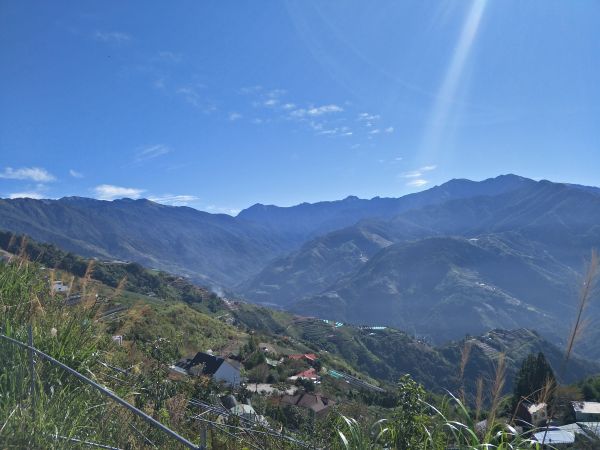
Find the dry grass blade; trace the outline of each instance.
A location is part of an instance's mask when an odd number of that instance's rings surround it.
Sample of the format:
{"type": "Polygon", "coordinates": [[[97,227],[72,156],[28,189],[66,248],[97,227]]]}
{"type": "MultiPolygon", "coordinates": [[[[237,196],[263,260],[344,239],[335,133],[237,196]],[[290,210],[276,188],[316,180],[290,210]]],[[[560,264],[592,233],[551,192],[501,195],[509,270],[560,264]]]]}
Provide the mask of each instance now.
{"type": "Polygon", "coordinates": [[[504,352],[498,355],[497,361],[494,382],[492,386],[491,395],[492,400],[489,414],[488,423],[491,430],[497,414],[506,378],[506,361],[504,352]]]}
{"type": "Polygon", "coordinates": [[[461,385],[460,390],[460,398],[463,403],[465,403],[465,396],[464,377],[465,369],[468,362],[473,344],[469,341],[465,341],[465,343],[461,351],[461,358],[459,375],[460,385],[461,385]]]}
{"type": "Polygon", "coordinates": [[[539,396],[537,403],[544,403],[549,404],[550,400],[554,393],[556,389],[557,385],[554,379],[550,378],[547,378],[544,383],[543,387],[540,391],[539,396]]]}
{"type": "Polygon", "coordinates": [[[54,283],[55,285],[55,272],[54,270],[50,270],[50,277],[49,281],[50,285],[50,295],[53,299],[55,295],[54,283]]]}
{"type": "Polygon", "coordinates": [[[119,282],[113,294],[110,298],[110,302],[111,301],[116,298],[118,298],[124,289],[125,285],[127,281],[127,276],[124,276],[119,282]]]}
{"type": "Polygon", "coordinates": [[[84,298],[86,295],[86,290],[87,286],[91,279],[91,277],[93,270],[95,261],[92,258],[88,263],[84,276],[81,283],[82,295],[84,298]]]}
{"type": "Polygon", "coordinates": [[[26,259],[27,240],[25,235],[23,235],[21,241],[21,243],[18,255],[19,257],[20,258],[24,260],[26,259]]]}
{"type": "Polygon", "coordinates": [[[476,410],[475,412],[476,422],[479,422],[479,420],[483,405],[483,398],[484,382],[483,377],[479,376],[477,380],[476,385],[476,391],[475,406],[476,410]]]}
{"type": "Polygon", "coordinates": [[[461,351],[460,377],[461,381],[464,377],[464,375],[465,369],[469,359],[473,343],[469,341],[467,341],[463,347],[461,351]]]}
{"type": "Polygon", "coordinates": [[[591,257],[584,275],[579,297],[577,316],[569,337],[564,360],[564,368],[571,356],[574,346],[581,336],[585,328],[584,313],[595,292],[596,285],[599,274],[600,263],[597,252],[594,248],[591,253],[591,257]]]}
{"type": "Polygon", "coordinates": [[[11,234],[11,237],[8,243],[7,247],[7,251],[11,252],[11,250],[14,246],[16,243],[16,239],[17,239],[15,234],[11,234]]]}

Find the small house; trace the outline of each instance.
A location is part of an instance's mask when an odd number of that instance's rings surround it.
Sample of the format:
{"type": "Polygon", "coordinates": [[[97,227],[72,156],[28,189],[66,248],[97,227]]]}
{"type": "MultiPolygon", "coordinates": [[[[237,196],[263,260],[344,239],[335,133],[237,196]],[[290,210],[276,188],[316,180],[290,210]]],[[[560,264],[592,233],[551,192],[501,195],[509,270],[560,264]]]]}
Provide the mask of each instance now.
{"type": "Polygon", "coordinates": [[[292,354],[288,356],[289,359],[294,360],[305,360],[312,364],[313,363],[318,359],[317,355],[313,353],[306,353],[304,354],[292,354]]]}
{"type": "Polygon", "coordinates": [[[575,441],[575,433],[568,431],[562,430],[557,427],[550,427],[534,434],[535,440],[548,446],[553,446],[561,444],[573,444],[575,441]]]}
{"type": "Polygon", "coordinates": [[[265,360],[266,364],[272,367],[276,367],[280,365],[281,361],[282,360],[276,360],[266,357],[265,360]]]}
{"type": "Polygon", "coordinates": [[[516,413],[516,417],[521,424],[527,428],[532,427],[537,427],[545,424],[548,418],[547,411],[547,407],[546,403],[536,403],[522,402],[518,407],[516,413]]]}
{"type": "Polygon", "coordinates": [[[234,415],[238,416],[247,421],[254,422],[263,426],[268,426],[268,422],[264,416],[257,414],[253,407],[250,404],[238,404],[229,409],[230,413],[234,415]]]}
{"type": "Polygon", "coordinates": [[[530,423],[536,426],[544,425],[548,418],[547,411],[547,407],[546,403],[540,403],[530,404],[527,408],[529,414],[531,419],[530,423]]]}
{"type": "Polygon", "coordinates": [[[69,291],[69,286],[63,284],[62,280],[58,280],[53,282],[52,287],[52,291],[56,293],[64,293],[69,291]]]}
{"type": "Polygon", "coordinates": [[[310,393],[304,392],[302,393],[298,393],[294,395],[285,395],[281,398],[280,403],[281,405],[290,406],[294,406],[311,410],[318,416],[325,415],[328,410],[336,403],[332,400],[317,393],[310,393]]]}
{"type": "Polygon", "coordinates": [[[576,422],[600,422],[600,402],[574,401],[572,404],[576,419],[576,422]]]}
{"type": "Polygon", "coordinates": [[[307,380],[316,381],[320,378],[319,377],[315,369],[314,368],[310,368],[310,369],[300,372],[293,376],[289,377],[290,380],[304,379],[307,380]]]}
{"type": "Polygon", "coordinates": [[[184,372],[191,376],[206,376],[210,377],[215,381],[224,383],[235,387],[239,385],[241,381],[240,370],[238,366],[233,361],[229,361],[221,357],[207,353],[199,352],[192,358],[185,358],[176,363],[173,369],[178,372],[184,372]]]}

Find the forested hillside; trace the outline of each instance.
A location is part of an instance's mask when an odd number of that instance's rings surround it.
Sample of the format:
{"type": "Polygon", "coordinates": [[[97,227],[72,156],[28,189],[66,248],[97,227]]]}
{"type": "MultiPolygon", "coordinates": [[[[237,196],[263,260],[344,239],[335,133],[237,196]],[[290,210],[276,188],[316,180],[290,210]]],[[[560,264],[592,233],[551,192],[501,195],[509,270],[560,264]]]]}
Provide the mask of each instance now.
{"type": "MultiPolygon", "coordinates": [[[[204,213],[191,208],[162,206],[147,200],[118,200],[110,202],[79,198],[52,200],[0,200],[0,225],[9,231],[28,234],[41,242],[51,242],[87,257],[117,262],[110,267],[100,264],[98,272],[113,284],[127,272],[135,281],[139,269],[133,262],[182,276],[194,282],[262,304],[285,308],[304,316],[311,316],[363,325],[387,325],[424,335],[437,344],[496,328],[527,328],[536,330],[559,346],[565,341],[577,304],[578,278],[592,249],[600,243],[600,196],[597,189],[507,175],[478,182],[457,179],[419,193],[397,198],[363,200],[352,197],[339,201],[304,204],[286,208],[256,205],[234,217],[204,213]]],[[[592,344],[600,334],[595,328],[582,341],[582,351],[591,358],[600,358],[600,350],[592,344]]],[[[587,312],[592,319],[600,317],[600,306],[593,302],[587,312]]],[[[149,290],[153,280],[144,279],[145,289],[149,290]]]]}

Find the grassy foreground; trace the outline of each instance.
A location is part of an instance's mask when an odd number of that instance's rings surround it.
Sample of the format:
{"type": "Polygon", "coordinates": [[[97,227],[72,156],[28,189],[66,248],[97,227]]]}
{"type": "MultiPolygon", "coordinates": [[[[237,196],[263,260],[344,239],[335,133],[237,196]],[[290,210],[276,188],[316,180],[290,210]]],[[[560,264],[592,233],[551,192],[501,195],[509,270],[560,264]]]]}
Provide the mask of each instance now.
{"type": "MultiPolygon", "coordinates": [[[[69,306],[49,289],[54,273],[16,256],[8,262],[0,262],[0,298],[1,326],[4,334],[24,342],[28,339],[28,327],[32,326],[34,346],[111,390],[194,442],[198,442],[201,429],[187,405],[190,398],[209,399],[224,393],[220,387],[207,384],[201,380],[171,381],[165,368],[180,353],[178,348],[159,336],[139,336],[136,348],[117,347],[111,340],[107,324],[98,320],[101,307],[88,271],[75,281],[77,290],[83,297],[79,304],[69,306]],[[111,366],[127,367],[133,361],[136,367],[124,376],[114,371],[111,366]]],[[[177,443],[63,371],[37,358],[32,376],[28,352],[1,340],[0,350],[0,448],[89,448],[83,441],[130,449],[145,448],[179,448],[177,443]]],[[[407,375],[397,382],[394,406],[363,415],[340,406],[321,420],[304,423],[292,432],[295,438],[315,448],[348,449],[503,449],[541,448],[539,444],[520,434],[499,413],[506,400],[501,397],[504,374],[500,361],[490,397],[492,408],[486,411],[468,409],[457,397],[449,395],[445,398],[433,397],[407,375]],[[476,427],[476,421],[485,416],[489,421],[485,428],[476,427]]],[[[259,448],[302,448],[301,444],[267,436],[258,437],[259,428],[236,435],[216,426],[209,431],[208,447],[216,449],[259,448]]],[[[270,429],[282,428],[273,418],[269,418],[270,429]]],[[[171,316],[181,311],[168,307],[166,313],[171,316]]],[[[116,290],[112,295],[122,295],[116,290]]]]}

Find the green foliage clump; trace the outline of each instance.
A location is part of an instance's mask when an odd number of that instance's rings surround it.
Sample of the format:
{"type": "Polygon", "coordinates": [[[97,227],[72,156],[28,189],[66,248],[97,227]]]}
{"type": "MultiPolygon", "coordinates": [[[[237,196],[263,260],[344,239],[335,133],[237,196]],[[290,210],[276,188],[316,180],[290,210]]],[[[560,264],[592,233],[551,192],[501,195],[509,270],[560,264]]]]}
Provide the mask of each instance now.
{"type": "Polygon", "coordinates": [[[586,401],[593,401],[600,402],[600,376],[592,377],[577,383],[577,387],[579,387],[586,401]]]}
{"type": "Polygon", "coordinates": [[[206,305],[207,309],[218,310],[221,304],[216,295],[204,289],[197,287],[181,278],[164,272],[149,270],[137,263],[130,262],[106,261],[94,260],[93,264],[80,256],[62,250],[51,244],[42,243],[27,239],[25,235],[18,236],[12,233],[0,231],[0,249],[25,256],[29,259],[49,268],[61,270],[79,277],[84,277],[88,271],[91,278],[113,288],[119,288],[142,294],[146,294],[167,300],[180,300],[190,303],[202,303],[206,305]]]}
{"type": "Polygon", "coordinates": [[[542,398],[544,393],[552,391],[552,387],[556,385],[556,381],[553,370],[541,351],[537,355],[531,354],[524,360],[516,377],[513,395],[513,408],[516,408],[519,402],[526,400],[532,403],[539,401],[549,402],[552,398],[542,398]]]}
{"type": "MultiPolygon", "coordinates": [[[[168,437],[60,367],[51,363],[39,355],[33,355],[33,373],[30,364],[30,351],[4,339],[0,340],[0,448],[77,448],[73,440],[83,440],[125,448],[137,449],[145,447],[148,440],[160,445],[178,448],[168,437]]],[[[34,347],[126,399],[144,398],[152,395],[141,388],[150,377],[136,377],[126,371],[116,372],[107,365],[123,351],[114,345],[98,320],[99,307],[96,296],[86,285],[86,280],[82,280],[82,301],[77,305],[67,305],[62,296],[51,293],[49,280],[39,266],[16,256],[9,263],[0,262],[0,324],[3,334],[21,342],[27,342],[30,327],[34,347]]],[[[168,412],[166,401],[161,406],[168,412]]],[[[160,417],[160,411],[154,415],[160,417]]]]}

